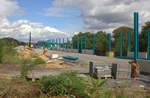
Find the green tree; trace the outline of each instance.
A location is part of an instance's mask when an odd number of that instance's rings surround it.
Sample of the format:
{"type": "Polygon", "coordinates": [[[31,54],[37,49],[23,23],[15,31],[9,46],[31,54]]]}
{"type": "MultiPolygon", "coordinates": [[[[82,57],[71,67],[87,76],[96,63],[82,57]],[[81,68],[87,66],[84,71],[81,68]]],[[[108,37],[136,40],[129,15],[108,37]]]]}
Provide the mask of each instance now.
{"type": "Polygon", "coordinates": [[[108,45],[108,40],[107,42],[108,38],[107,40],[108,34],[104,33],[106,32],[100,31],[96,33],[95,36],[95,43],[96,55],[99,55],[104,56],[106,54],[108,45]]]}
{"type": "Polygon", "coordinates": [[[148,30],[149,27],[150,29],[150,21],[149,21],[145,23],[145,26],[143,26],[141,32],[139,36],[139,49],[142,53],[143,52],[147,51],[147,43],[148,37],[147,39],[148,34],[147,36],[148,30]]]}
{"type": "Polygon", "coordinates": [[[127,54],[128,44],[127,46],[128,38],[127,34],[129,34],[126,32],[130,31],[131,33],[131,49],[132,51],[134,46],[133,45],[134,37],[133,33],[134,35],[133,30],[133,28],[125,26],[121,26],[123,27],[120,27],[114,30],[113,33],[114,40],[113,43],[115,45],[112,46],[114,53],[115,51],[115,56],[120,56],[120,32],[124,33],[123,34],[123,55],[126,56],[127,54]]]}
{"type": "MultiPolygon", "coordinates": [[[[96,33],[95,34],[95,48],[96,52],[95,50],[96,55],[103,55],[104,56],[106,54],[107,48],[108,43],[106,39],[107,38],[107,34],[105,32],[101,31],[100,31],[96,33]]],[[[85,32],[85,33],[80,32],[78,35],[74,35],[73,39],[74,37],[74,48],[77,48],[77,38],[79,35],[79,42],[80,40],[79,47],[80,49],[81,47],[81,36],[83,36],[83,48],[84,50],[85,42],[85,34],[87,39],[86,44],[86,49],[93,49],[93,34],[89,32],[85,32]]]]}

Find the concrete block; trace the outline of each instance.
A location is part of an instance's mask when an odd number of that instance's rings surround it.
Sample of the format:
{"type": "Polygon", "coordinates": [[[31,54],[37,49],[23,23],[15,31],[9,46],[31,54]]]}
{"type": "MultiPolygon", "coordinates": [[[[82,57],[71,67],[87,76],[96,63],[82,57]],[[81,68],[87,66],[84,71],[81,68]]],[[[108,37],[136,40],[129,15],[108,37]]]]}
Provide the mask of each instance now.
{"type": "Polygon", "coordinates": [[[121,72],[123,71],[119,72],[119,70],[114,77],[116,79],[130,79],[131,77],[131,72],[121,72]]]}
{"type": "MultiPolygon", "coordinates": [[[[139,52],[139,58],[147,58],[147,52],[139,52]]],[[[134,57],[134,52],[131,52],[127,54],[129,57],[134,57]]]]}
{"type": "Polygon", "coordinates": [[[140,68],[140,72],[141,72],[145,73],[150,74],[150,61],[148,60],[137,60],[137,64],[138,64],[140,68]]]}
{"type": "Polygon", "coordinates": [[[126,64],[122,63],[115,63],[117,64],[113,63],[112,66],[112,75],[113,75],[115,79],[129,79],[131,76],[131,65],[127,63],[126,64]]]}

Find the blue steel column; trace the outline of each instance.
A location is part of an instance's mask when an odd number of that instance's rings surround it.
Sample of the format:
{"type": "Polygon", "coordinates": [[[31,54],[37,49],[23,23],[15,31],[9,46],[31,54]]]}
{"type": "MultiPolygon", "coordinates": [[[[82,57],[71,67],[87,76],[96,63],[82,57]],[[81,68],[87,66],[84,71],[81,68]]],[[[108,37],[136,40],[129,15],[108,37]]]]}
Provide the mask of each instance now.
{"type": "Polygon", "coordinates": [[[87,38],[86,37],[86,33],[85,35],[85,45],[84,49],[86,49],[86,42],[87,38]]]}
{"type": "Polygon", "coordinates": [[[136,61],[138,58],[138,37],[139,39],[138,34],[138,12],[134,12],[134,60],[136,61]]]}
{"type": "Polygon", "coordinates": [[[56,41],[56,48],[57,50],[57,46],[58,42],[57,44],[57,38],[56,41]]]}
{"type": "Polygon", "coordinates": [[[67,50],[69,47],[69,41],[67,37],[67,50]]]}
{"type": "Polygon", "coordinates": [[[95,34],[93,34],[93,55],[95,55],[95,34]]]}
{"type": "Polygon", "coordinates": [[[77,38],[77,44],[78,54],[79,52],[79,35],[77,38]]]}
{"type": "Polygon", "coordinates": [[[109,41],[108,46],[109,44],[108,50],[109,54],[111,51],[111,33],[109,33],[108,36],[108,43],[109,41]]]}
{"type": "Polygon", "coordinates": [[[81,34],[81,51],[83,48],[83,36],[81,34]]]}
{"type": "Polygon", "coordinates": [[[63,39],[63,50],[64,48],[64,37],[63,39]]]}
{"type": "Polygon", "coordinates": [[[48,50],[49,46],[48,48],[49,45],[48,42],[49,44],[49,40],[48,39],[46,45],[48,50]]]}
{"type": "Polygon", "coordinates": [[[150,60],[150,28],[148,28],[148,58],[146,59],[150,60]]]}
{"type": "Polygon", "coordinates": [[[50,50],[51,48],[51,39],[50,41],[50,50]]]}
{"type": "Polygon", "coordinates": [[[52,39],[52,51],[54,48],[54,39],[52,39]]]}
{"type": "Polygon", "coordinates": [[[73,36],[72,38],[72,50],[73,48],[73,36]]]}
{"type": "Polygon", "coordinates": [[[130,55],[131,48],[130,41],[131,37],[130,39],[130,31],[128,31],[128,54],[130,55]]]}
{"type": "Polygon", "coordinates": [[[123,36],[121,31],[120,34],[120,57],[122,57],[123,44],[123,37],[121,36],[123,36]]]}
{"type": "Polygon", "coordinates": [[[53,49],[55,49],[55,38],[53,41],[53,49]]]}
{"type": "Polygon", "coordinates": [[[59,49],[61,49],[61,38],[59,38],[59,49]]]}

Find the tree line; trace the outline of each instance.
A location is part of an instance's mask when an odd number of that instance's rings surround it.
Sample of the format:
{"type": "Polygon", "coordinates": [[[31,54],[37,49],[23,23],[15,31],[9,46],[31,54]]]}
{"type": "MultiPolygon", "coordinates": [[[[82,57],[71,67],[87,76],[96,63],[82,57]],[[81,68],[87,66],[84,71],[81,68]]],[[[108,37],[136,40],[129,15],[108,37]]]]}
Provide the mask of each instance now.
{"type": "MultiPolygon", "coordinates": [[[[130,41],[131,47],[131,51],[134,51],[134,29],[131,27],[126,26],[122,26],[118,28],[117,28],[114,30],[113,31],[111,35],[112,35],[111,44],[112,48],[111,46],[111,52],[112,50],[115,54],[115,56],[120,56],[120,32],[122,32],[123,36],[123,56],[127,56],[128,42],[128,32],[129,30],[131,35],[130,41]]],[[[98,55],[105,56],[108,51],[108,33],[107,33],[104,31],[99,31],[95,33],[95,54],[98,55]]],[[[80,41],[79,46],[80,50],[81,48],[81,36],[83,36],[83,40],[82,41],[83,45],[83,49],[84,49],[85,43],[85,34],[86,36],[86,40],[87,38],[86,45],[86,49],[93,49],[93,33],[87,32],[83,33],[81,32],[78,34],[73,36],[73,47],[76,48],[77,48],[77,38],[78,36],[80,41]]],[[[139,51],[142,52],[146,52],[147,50],[147,45],[148,47],[147,43],[148,37],[147,38],[148,28],[150,28],[150,21],[148,21],[148,23],[147,21],[143,27],[142,25],[142,28],[140,32],[139,33],[139,51]]]]}

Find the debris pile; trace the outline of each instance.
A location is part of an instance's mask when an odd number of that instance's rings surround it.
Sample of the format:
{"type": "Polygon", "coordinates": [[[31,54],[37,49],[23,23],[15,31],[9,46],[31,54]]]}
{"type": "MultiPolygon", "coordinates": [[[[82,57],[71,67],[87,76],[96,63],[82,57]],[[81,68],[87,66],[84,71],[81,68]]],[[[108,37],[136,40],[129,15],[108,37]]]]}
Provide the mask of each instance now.
{"type": "Polygon", "coordinates": [[[64,64],[64,62],[60,60],[58,60],[58,55],[56,54],[50,54],[46,53],[42,54],[39,54],[30,48],[27,47],[23,48],[18,47],[14,49],[17,50],[19,58],[23,58],[30,59],[32,60],[33,58],[33,60],[37,58],[40,58],[44,60],[46,64],[39,65],[45,68],[68,68],[72,67],[66,64],[64,64]],[[48,55],[50,56],[47,56],[48,55]],[[51,56],[53,57],[50,57],[51,56]]]}

